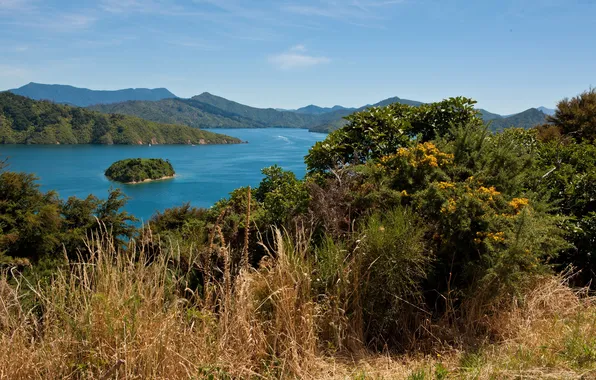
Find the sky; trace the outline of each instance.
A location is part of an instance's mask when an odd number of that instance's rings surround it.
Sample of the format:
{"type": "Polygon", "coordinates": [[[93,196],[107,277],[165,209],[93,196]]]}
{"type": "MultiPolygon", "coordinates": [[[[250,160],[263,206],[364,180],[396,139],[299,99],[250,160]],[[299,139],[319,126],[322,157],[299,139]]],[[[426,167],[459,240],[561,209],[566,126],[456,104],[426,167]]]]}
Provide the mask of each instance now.
{"type": "Polygon", "coordinates": [[[426,102],[462,95],[478,100],[478,106],[500,114],[509,114],[540,106],[554,108],[558,100],[576,95],[596,84],[596,0],[219,0],[0,0],[0,90],[19,87],[30,82],[64,84],[95,89],[147,88],[166,87],[179,97],[190,97],[205,91],[256,107],[295,108],[307,105],[359,107],[393,96],[426,102]]]}

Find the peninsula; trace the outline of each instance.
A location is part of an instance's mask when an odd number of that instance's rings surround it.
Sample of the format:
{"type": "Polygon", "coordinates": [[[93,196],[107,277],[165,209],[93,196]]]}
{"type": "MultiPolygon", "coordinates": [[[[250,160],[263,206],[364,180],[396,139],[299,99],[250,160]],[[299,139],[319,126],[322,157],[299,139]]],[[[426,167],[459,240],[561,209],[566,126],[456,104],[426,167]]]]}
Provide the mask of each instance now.
{"type": "Polygon", "coordinates": [[[175,172],[172,165],[168,160],[158,159],[134,158],[136,159],[127,159],[118,161],[112,164],[105,172],[106,177],[113,181],[129,184],[133,184],[174,178],[175,172]]]}

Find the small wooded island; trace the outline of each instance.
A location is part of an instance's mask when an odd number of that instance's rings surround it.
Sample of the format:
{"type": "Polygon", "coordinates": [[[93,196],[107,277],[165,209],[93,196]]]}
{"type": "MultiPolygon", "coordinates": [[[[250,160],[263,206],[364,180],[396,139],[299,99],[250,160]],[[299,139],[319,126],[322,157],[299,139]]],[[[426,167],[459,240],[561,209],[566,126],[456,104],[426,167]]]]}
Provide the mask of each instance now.
{"type": "Polygon", "coordinates": [[[105,171],[105,175],[111,180],[127,184],[132,184],[173,178],[176,174],[169,160],[157,159],[134,158],[136,159],[127,159],[118,161],[114,163],[105,171]]]}

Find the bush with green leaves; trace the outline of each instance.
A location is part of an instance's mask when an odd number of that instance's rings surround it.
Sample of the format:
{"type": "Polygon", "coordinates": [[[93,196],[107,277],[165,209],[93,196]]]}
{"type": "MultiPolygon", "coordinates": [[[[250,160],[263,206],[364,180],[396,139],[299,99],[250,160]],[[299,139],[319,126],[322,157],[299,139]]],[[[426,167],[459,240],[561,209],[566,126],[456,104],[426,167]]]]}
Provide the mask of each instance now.
{"type": "Polygon", "coordinates": [[[548,121],[560,129],[562,134],[572,137],[577,141],[585,141],[593,143],[596,139],[596,89],[590,89],[577,96],[570,99],[563,99],[557,104],[557,108],[554,115],[548,117],[548,121]]]}
{"type": "Polygon", "coordinates": [[[577,279],[579,284],[584,285],[591,281],[596,280],[596,230],[594,226],[594,215],[596,211],[596,146],[590,142],[550,141],[540,145],[540,162],[545,173],[541,179],[538,188],[543,192],[550,195],[556,212],[569,218],[564,227],[567,234],[567,238],[574,246],[563,252],[558,262],[562,269],[571,265],[582,272],[577,279]]]}
{"type": "Polygon", "coordinates": [[[256,200],[262,204],[267,224],[279,225],[289,220],[295,216],[304,213],[308,207],[309,195],[304,181],[297,179],[294,173],[287,171],[276,165],[263,169],[262,172],[265,176],[256,190],[255,195],[256,200]]]}
{"type": "Polygon", "coordinates": [[[342,128],[330,133],[324,141],[316,143],[305,158],[308,169],[311,173],[333,170],[349,164],[358,164],[363,163],[370,159],[376,159],[395,152],[397,148],[408,146],[415,137],[418,141],[425,142],[449,134],[452,126],[457,125],[473,124],[479,126],[483,124],[478,112],[474,108],[475,101],[462,97],[448,98],[440,102],[421,105],[417,107],[396,103],[383,107],[373,107],[346,117],[349,123],[342,128]]]}
{"type": "Polygon", "coordinates": [[[122,209],[126,203],[126,199],[119,189],[109,191],[108,199],[102,200],[91,195],[84,200],[72,197],[64,201],[60,200],[54,192],[42,192],[35,176],[31,174],[3,171],[0,174],[0,263],[16,265],[26,265],[47,259],[63,259],[66,252],[71,258],[76,258],[80,253],[87,252],[83,239],[94,232],[100,231],[113,237],[115,244],[121,245],[126,239],[131,238],[135,230],[132,224],[136,219],[122,209]]]}
{"type": "Polygon", "coordinates": [[[420,322],[419,310],[423,308],[422,282],[431,271],[434,258],[424,239],[426,230],[420,218],[408,208],[400,207],[380,213],[375,213],[365,220],[360,231],[360,241],[356,252],[362,287],[359,291],[363,314],[364,340],[382,348],[385,344],[404,344],[410,339],[420,322]]]}

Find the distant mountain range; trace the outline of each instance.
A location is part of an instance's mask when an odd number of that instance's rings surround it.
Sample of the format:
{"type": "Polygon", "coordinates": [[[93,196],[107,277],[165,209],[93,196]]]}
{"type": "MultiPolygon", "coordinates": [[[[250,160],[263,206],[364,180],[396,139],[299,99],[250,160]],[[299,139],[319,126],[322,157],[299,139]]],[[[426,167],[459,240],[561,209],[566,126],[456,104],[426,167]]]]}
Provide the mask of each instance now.
{"type": "Polygon", "coordinates": [[[327,113],[341,110],[354,111],[357,109],[353,108],[348,108],[338,105],[331,107],[321,107],[314,105],[310,105],[291,111],[297,113],[315,115],[319,115],[327,113]]]}
{"type": "Polygon", "coordinates": [[[48,100],[56,103],[60,103],[83,107],[98,104],[114,103],[132,100],[142,100],[155,101],[168,98],[175,98],[176,96],[168,90],[164,88],[148,89],[144,88],[115,90],[111,91],[97,90],[92,90],[84,88],[79,88],[67,85],[45,84],[34,83],[32,82],[19,88],[10,90],[9,91],[15,94],[28,97],[35,100],[48,100]]]}
{"type": "MultiPolygon", "coordinates": [[[[315,132],[330,132],[346,124],[344,117],[354,112],[363,110],[372,106],[384,106],[397,102],[414,106],[423,104],[422,102],[394,97],[383,100],[377,103],[356,108],[348,108],[338,105],[331,107],[322,107],[311,105],[293,110],[251,107],[206,92],[188,99],[178,98],[165,88],[155,89],[131,89],[112,91],[98,91],[61,85],[48,85],[32,83],[11,91],[34,99],[48,99],[58,103],[65,103],[74,105],[85,106],[92,110],[110,114],[114,113],[135,116],[155,122],[186,125],[198,128],[268,128],[272,127],[305,128],[315,132]]],[[[528,128],[545,123],[547,114],[553,114],[554,110],[543,107],[529,109],[518,114],[505,116],[493,113],[483,109],[478,109],[484,121],[489,122],[491,130],[499,130],[512,126],[528,128]]]]}
{"type": "Polygon", "coordinates": [[[542,112],[547,115],[551,116],[555,114],[556,111],[557,110],[544,107],[539,107],[536,109],[542,112]]]}

